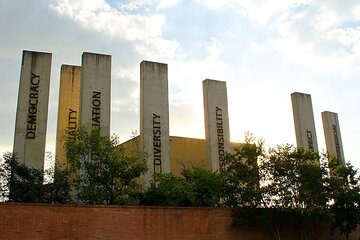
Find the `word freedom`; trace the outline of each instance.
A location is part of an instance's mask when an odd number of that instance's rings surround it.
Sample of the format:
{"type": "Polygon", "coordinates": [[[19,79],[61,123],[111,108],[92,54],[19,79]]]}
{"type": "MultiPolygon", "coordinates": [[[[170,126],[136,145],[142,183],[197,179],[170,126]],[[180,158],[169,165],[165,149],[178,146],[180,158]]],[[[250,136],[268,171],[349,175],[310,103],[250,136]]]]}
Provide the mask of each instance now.
{"type": "Polygon", "coordinates": [[[332,125],[333,132],[335,145],[337,158],[341,159],[341,153],[339,139],[338,134],[337,127],[336,125],[332,125]]]}
{"type": "Polygon", "coordinates": [[[40,76],[37,75],[33,73],[31,73],[30,87],[29,100],[28,99],[29,105],[28,110],[27,127],[26,138],[29,139],[35,139],[36,134],[35,136],[37,124],[38,102],[39,103],[38,99],[39,97],[39,92],[40,76]]]}

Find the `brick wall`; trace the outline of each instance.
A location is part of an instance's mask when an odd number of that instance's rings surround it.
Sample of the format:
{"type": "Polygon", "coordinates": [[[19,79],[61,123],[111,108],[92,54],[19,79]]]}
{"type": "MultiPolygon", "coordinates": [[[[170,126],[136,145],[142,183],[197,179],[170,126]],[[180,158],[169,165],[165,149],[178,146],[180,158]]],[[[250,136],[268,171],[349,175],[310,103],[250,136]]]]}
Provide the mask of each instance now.
{"type": "MultiPolygon", "coordinates": [[[[137,240],[135,239],[156,240],[237,240],[274,239],[271,230],[259,228],[248,228],[240,229],[231,227],[231,209],[203,208],[183,208],[161,207],[127,207],[113,206],[71,205],[28,204],[14,203],[0,203],[0,239],[116,239],[137,240]]],[[[309,239],[340,239],[340,236],[330,236],[328,228],[324,226],[315,226],[309,232],[309,239]]],[[[288,226],[282,226],[281,235],[283,239],[296,239],[296,230],[288,226]]],[[[359,230],[351,239],[358,240],[360,236],[359,230]]]]}

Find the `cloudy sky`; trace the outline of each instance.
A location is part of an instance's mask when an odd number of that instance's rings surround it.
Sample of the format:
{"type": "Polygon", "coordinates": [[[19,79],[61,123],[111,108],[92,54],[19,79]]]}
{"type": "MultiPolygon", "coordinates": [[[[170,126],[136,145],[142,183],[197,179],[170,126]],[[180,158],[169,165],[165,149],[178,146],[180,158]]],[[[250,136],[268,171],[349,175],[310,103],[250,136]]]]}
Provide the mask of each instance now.
{"type": "Polygon", "coordinates": [[[358,151],[360,130],[360,1],[354,0],[194,0],[0,0],[0,91],[1,101],[0,152],[12,150],[22,50],[44,51],[53,53],[48,125],[47,150],[53,152],[56,133],[57,110],[59,87],[59,71],[61,64],[81,65],[81,54],[85,51],[112,55],[112,91],[111,132],[119,135],[121,142],[129,139],[133,130],[139,130],[139,65],[142,60],[147,60],[167,63],[169,69],[170,135],[204,138],[204,127],[202,93],[202,80],[207,78],[227,81],[231,137],[231,141],[242,141],[244,132],[249,131],[259,138],[264,138],[267,146],[285,143],[296,144],[290,94],[295,91],[311,94],[320,149],[325,148],[321,118],[321,111],[338,112],[346,160],[360,168],[360,160],[358,151]]]}

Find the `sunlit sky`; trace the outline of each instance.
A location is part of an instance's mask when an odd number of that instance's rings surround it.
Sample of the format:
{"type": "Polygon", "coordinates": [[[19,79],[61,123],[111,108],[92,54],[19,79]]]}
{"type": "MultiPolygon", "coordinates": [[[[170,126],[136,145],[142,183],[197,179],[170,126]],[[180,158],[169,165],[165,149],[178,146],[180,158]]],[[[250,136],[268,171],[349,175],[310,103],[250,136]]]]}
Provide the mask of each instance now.
{"type": "Polygon", "coordinates": [[[128,140],[134,131],[139,129],[139,75],[140,61],[145,60],[168,63],[169,73],[170,135],[177,136],[204,138],[202,82],[206,78],[227,81],[231,141],[241,141],[246,130],[265,140],[266,146],[287,143],[295,144],[295,134],[290,95],[293,91],[311,94],[320,151],[326,149],[321,118],[321,111],[332,111],[338,113],[346,160],[360,168],[359,148],[360,124],[360,1],[356,0],[280,0],[125,0],[0,0],[0,7],[0,105],[1,109],[0,152],[11,151],[13,142],[22,50],[28,50],[49,52],[53,53],[46,151],[55,152],[56,127],[60,69],[61,64],[80,65],[82,52],[94,52],[112,55],[112,85],[111,132],[117,134],[121,141],[128,140]]]}

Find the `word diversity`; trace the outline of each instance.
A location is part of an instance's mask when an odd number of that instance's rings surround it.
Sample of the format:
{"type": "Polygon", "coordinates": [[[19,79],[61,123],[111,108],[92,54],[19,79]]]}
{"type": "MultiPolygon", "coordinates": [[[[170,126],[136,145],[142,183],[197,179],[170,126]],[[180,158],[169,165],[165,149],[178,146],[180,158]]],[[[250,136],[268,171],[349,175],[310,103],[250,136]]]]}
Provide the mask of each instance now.
{"type": "Polygon", "coordinates": [[[153,113],[153,157],[154,173],[162,173],[161,162],[162,164],[161,153],[161,127],[160,116],[153,113]]]}

